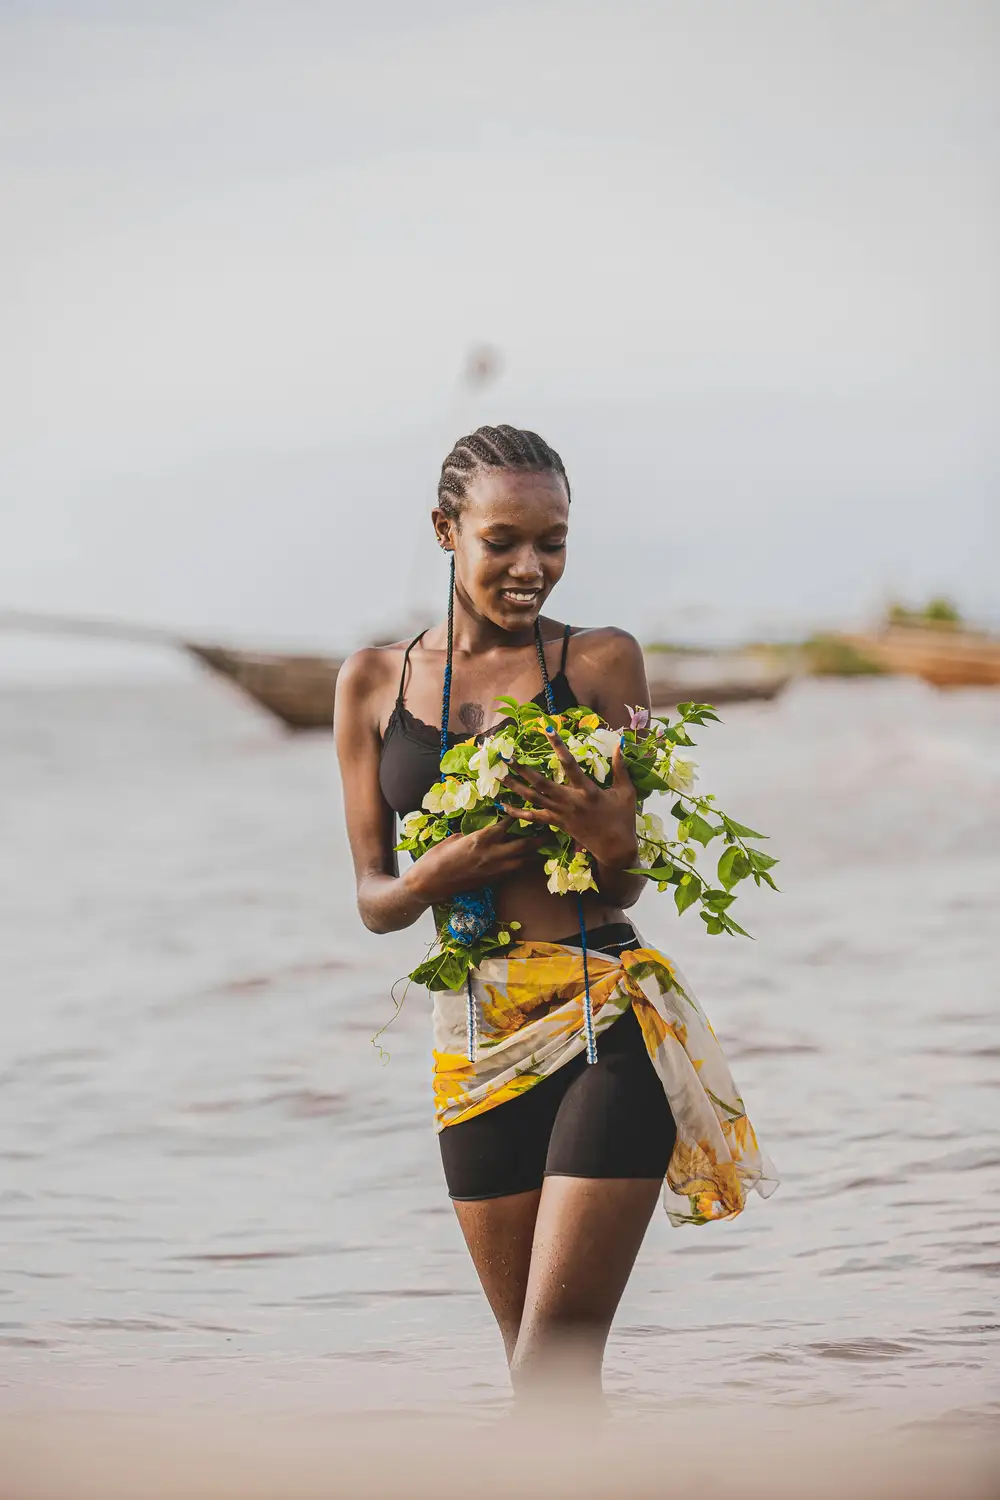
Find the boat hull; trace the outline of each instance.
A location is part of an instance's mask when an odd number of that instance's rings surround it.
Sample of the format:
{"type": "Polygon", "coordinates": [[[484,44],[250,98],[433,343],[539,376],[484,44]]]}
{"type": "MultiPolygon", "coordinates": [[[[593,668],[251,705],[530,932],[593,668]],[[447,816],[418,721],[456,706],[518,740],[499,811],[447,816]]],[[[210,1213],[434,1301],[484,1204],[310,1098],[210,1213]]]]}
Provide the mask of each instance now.
{"type": "Polygon", "coordinates": [[[875,635],[856,635],[841,637],[853,648],[889,673],[916,676],[937,687],[1000,686],[1000,640],[957,629],[931,629],[912,626],[900,626],[875,635]]]}

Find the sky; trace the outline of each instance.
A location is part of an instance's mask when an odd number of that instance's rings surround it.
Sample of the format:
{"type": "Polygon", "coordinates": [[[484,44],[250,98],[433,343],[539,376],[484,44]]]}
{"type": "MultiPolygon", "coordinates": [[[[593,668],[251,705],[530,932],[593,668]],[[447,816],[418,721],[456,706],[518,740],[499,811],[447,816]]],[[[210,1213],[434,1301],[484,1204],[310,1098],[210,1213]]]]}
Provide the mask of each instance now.
{"type": "MultiPolygon", "coordinates": [[[[532,0],[365,0],[367,4],[0,0],[0,607],[114,618],[249,644],[346,646],[396,633],[443,603],[444,575],[427,520],[440,462],[456,437],[482,420],[534,427],[560,450],[574,486],[570,565],[551,612],[584,624],[620,623],[643,636],[717,639],[786,633],[876,617],[887,598],[949,593],[974,617],[1000,619],[998,352],[1000,6],[993,0],[532,0]],[[460,380],[469,349],[483,341],[500,352],[499,378],[475,395],[460,380]]],[[[0,664],[40,665],[55,648],[0,634],[0,664]]],[[[99,656],[91,645],[59,657],[82,671],[99,656]]]]}

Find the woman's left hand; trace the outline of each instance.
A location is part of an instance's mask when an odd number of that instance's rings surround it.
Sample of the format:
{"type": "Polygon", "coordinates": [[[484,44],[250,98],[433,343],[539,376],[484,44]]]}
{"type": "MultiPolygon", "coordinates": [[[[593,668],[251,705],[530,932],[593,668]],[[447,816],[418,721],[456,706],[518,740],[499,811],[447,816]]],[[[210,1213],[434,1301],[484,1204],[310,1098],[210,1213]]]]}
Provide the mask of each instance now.
{"type": "Polygon", "coordinates": [[[530,797],[531,807],[521,808],[505,806],[503,810],[517,818],[562,829],[601,865],[611,869],[624,869],[639,862],[636,832],[636,794],[619,744],[615,749],[611,760],[612,780],[603,788],[583,772],[556,731],[546,731],[546,736],[565,773],[565,782],[558,783],[529,768],[516,764],[511,767],[511,774],[523,784],[525,796],[530,797]]]}

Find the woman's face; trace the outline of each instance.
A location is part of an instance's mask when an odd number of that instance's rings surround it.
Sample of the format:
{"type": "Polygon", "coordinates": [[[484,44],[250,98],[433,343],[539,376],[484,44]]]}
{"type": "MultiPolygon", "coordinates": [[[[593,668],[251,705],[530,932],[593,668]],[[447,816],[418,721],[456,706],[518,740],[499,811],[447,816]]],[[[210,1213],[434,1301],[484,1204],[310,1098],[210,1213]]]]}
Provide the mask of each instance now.
{"type": "Polygon", "coordinates": [[[560,476],[549,471],[533,472],[484,468],[470,481],[459,522],[450,520],[437,508],[431,513],[438,539],[456,554],[456,589],[475,612],[511,633],[532,626],[565,567],[569,504],[566,488],[560,476]]]}

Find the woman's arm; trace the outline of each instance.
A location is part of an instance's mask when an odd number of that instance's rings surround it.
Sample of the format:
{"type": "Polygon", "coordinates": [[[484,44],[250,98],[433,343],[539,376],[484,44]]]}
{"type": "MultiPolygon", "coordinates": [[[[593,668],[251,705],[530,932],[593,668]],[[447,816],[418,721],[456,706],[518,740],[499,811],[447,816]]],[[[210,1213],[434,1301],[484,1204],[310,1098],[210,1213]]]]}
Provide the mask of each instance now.
{"type": "Polygon", "coordinates": [[[431,904],[412,888],[412,868],[400,877],[394,847],[394,815],[383,797],[379,783],[379,762],[381,745],[378,706],[385,684],[385,656],[375,648],[363,649],[349,658],[338,673],[334,721],[336,746],[341,772],[345,817],[355,871],[359,911],[366,927],[379,934],[412,926],[431,904]]]}
{"type": "Polygon", "coordinates": [[[531,839],[509,837],[510,819],[471,834],[451,836],[423,855],[400,876],[394,848],[394,816],[382,794],[379,782],[381,740],[378,707],[387,689],[385,653],[370,647],[351,656],[338,674],[335,708],[335,738],[341,770],[346,823],[356,877],[359,912],[367,928],[379,934],[412,926],[429,907],[447,901],[458,892],[492,884],[520,871],[538,856],[531,839]]]}

